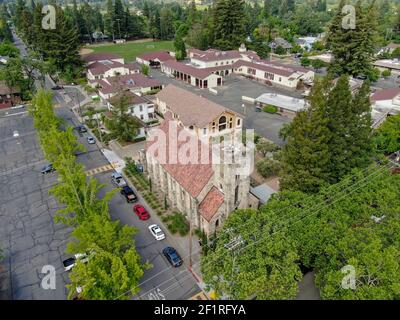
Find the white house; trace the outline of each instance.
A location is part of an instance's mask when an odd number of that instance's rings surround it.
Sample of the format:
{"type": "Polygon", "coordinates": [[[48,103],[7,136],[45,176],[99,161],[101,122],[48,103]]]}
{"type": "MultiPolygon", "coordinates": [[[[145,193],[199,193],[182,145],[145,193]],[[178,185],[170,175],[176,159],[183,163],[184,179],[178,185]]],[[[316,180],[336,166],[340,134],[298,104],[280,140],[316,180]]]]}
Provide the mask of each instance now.
{"type": "Polygon", "coordinates": [[[175,60],[175,58],[172,54],[171,52],[165,51],[156,51],[154,52],[144,53],[136,57],[136,62],[140,64],[144,64],[154,68],[160,67],[161,64],[167,61],[171,60],[175,60]]]}
{"type": "Polygon", "coordinates": [[[127,99],[129,103],[129,114],[136,117],[142,121],[147,123],[156,119],[154,103],[149,100],[142,97],[128,90],[128,91],[121,92],[109,99],[108,98],[107,105],[110,112],[114,107],[117,104],[123,99],[127,99]]]}
{"type": "Polygon", "coordinates": [[[89,83],[94,89],[95,87],[99,88],[99,95],[101,99],[106,100],[112,97],[123,90],[128,90],[139,95],[145,94],[153,90],[162,89],[162,84],[157,80],[147,77],[139,73],[135,74],[124,75],[106,78],[101,79],[97,80],[89,81],[89,83]]]}
{"type": "Polygon", "coordinates": [[[99,53],[95,53],[86,55],[82,59],[86,62],[87,70],[87,79],[90,81],[112,77],[119,75],[126,75],[131,74],[140,73],[140,67],[136,64],[125,64],[124,59],[118,56],[113,54],[99,53]]]}

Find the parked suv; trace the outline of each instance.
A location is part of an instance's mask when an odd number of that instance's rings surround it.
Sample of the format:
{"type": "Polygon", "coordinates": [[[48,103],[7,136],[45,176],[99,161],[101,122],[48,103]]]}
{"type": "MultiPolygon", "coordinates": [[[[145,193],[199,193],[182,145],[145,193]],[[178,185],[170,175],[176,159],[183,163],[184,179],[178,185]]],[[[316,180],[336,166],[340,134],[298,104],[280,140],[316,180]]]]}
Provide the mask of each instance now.
{"type": "Polygon", "coordinates": [[[183,261],[179,254],[177,252],[173,247],[167,247],[163,249],[163,253],[164,255],[171,264],[171,265],[175,267],[180,267],[178,266],[182,265],[183,261]]]}
{"type": "Polygon", "coordinates": [[[124,186],[121,190],[121,192],[120,192],[125,198],[128,203],[132,203],[137,201],[138,200],[136,195],[132,189],[128,186],[124,186]]]}
{"type": "Polygon", "coordinates": [[[125,181],[120,173],[116,172],[114,172],[113,174],[112,172],[111,179],[112,181],[116,186],[121,188],[127,185],[126,181],[125,181]]]}

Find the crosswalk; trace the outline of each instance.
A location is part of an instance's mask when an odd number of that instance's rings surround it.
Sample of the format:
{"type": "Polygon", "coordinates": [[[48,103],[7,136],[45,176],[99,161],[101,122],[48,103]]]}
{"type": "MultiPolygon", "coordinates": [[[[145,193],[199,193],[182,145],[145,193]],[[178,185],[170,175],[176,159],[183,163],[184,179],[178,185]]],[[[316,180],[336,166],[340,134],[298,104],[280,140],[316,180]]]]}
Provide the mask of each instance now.
{"type": "Polygon", "coordinates": [[[113,170],[114,168],[111,164],[107,164],[109,165],[106,165],[89,170],[88,170],[85,172],[87,176],[92,176],[96,174],[98,174],[104,172],[113,170]]]}

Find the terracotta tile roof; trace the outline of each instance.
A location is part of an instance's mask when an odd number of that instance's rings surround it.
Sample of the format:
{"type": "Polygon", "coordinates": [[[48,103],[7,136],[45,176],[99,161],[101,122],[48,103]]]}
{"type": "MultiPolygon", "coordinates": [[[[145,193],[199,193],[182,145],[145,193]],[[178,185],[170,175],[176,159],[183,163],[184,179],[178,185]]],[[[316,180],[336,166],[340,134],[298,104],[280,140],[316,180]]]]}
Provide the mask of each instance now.
{"type": "Polygon", "coordinates": [[[91,54],[84,55],[82,56],[82,60],[86,62],[90,62],[104,60],[121,59],[123,58],[115,54],[109,53],[89,53],[91,54]]]}
{"type": "Polygon", "coordinates": [[[149,102],[147,100],[128,90],[121,92],[107,100],[112,105],[114,105],[116,103],[118,103],[122,96],[125,96],[127,98],[130,105],[141,104],[149,102]]]}
{"type": "MultiPolygon", "coordinates": [[[[173,120],[172,121],[168,115],[166,115],[165,119],[157,129],[159,129],[163,131],[166,137],[165,145],[166,155],[165,163],[161,163],[162,167],[170,174],[172,178],[176,180],[179,185],[193,197],[197,197],[209,181],[213,175],[213,171],[211,163],[211,148],[209,148],[209,159],[208,164],[201,164],[200,158],[201,156],[199,151],[197,163],[182,163],[178,156],[178,152],[183,144],[188,143],[185,141],[178,141],[176,150],[170,150],[170,126],[176,126],[177,122],[173,120]],[[177,159],[176,163],[172,163],[171,155],[177,159]]],[[[148,154],[150,146],[151,146],[158,141],[150,141],[151,138],[155,131],[151,130],[148,137],[145,148],[148,154]]],[[[201,145],[202,143],[198,138],[197,141],[199,150],[207,150],[207,148],[201,145]]],[[[184,130],[186,130],[179,126],[177,128],[177,134],[184,130]]],[[[158,156],[157,154],[152,156],[158,156]]]]}
{"type": "Polygon", "coordinates": [[[179,120],[186,126],[194,125],[199,128],[203,128],[218,116],[224,112],[232,112],[224,107],[198,95],[170,84],[163,89],[156,96],[160,101],[165,102],[167,106],[171,111],[179,116],[179,120]]]}
{"type": "Polygon", "coordinates": [[[400,87],[396,87],[398,88],[392,88],[380,90],[375,92],[371,97],[371,101],[375,101],[390,100],[394,99],[396,96],[400,94],[400,87]]]}
{"type": "Polygon", "coordinates": [[[189,52],[193,53],[193,58],[198,60],[207,62],[231,59],[237,59],[241,58],[241,53],[237,50],[222,51],[210,49],[206,51],[196,50],[192,50],[189,52]]]}
{"type": "Polygon", "coordinates": [[[118,68],[125,67],[126,65],[119,62],[107,60],[104,61],[109,61],[106,63],[98,61],[97,61],[89,65],[87,68],[93,75],[98,75],[103,74],[107,71],[114,68],[118,68]]]}
{"type": "Polygon", "coordinates": [[[160,87],[161,83],[157,80],[147,77],[139,73],[134,74],[124,75],[114,77],[110,77],[94,81],[98,83],[101,88],[100,90],[103,94],[107,94],[117,92],[123,90],[137,88],[160,87]]]}
{"type": "Polygon", "coordinates": [[[143,60],[148,61],[157,59],[162,62],[170,60],[175,60],[175,58],[170,55],[168,51],[156,51],[154,52],[144,53],[140,55],[137,56],[137,58],[139,58],[143,60]]]}
{"type": "Polygon", "coordinates": [[[181,62],[170,60],[172,61],[167,61],[164,63],[164,67],[165,66],[172,69],[189,75],[200,79],[204,79],[208,77],[212,74],[212,70],[208,68],[197,68],[191,65],[186,64],[181,62]]]}
{"type": "Polygon", "coordinates": [[[305,73],[309,71],[308,69],[301,67],[295,66],[291,66],[263,60],[260,60],[252,62],[243,60],[239,60],[233,64],[234,68],[238,68],[242,66],[245,66],[260,70],[271,73],[287,77],[291,77],[294,73],[298,72],[305,73]]]}
{"type": "Polygon", "coordinates": [[[202,201],[199,206],[199,212],[202,217],[209,222],[213,217],[224,202],[224,194],[214,186],[213,186],[202,201]]]}

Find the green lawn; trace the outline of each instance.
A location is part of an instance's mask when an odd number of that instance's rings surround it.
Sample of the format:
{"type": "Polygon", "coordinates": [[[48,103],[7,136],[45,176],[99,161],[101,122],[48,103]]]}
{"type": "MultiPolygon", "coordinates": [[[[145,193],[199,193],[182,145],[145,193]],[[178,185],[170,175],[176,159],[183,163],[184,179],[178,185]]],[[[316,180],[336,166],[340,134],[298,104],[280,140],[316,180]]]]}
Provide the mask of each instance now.
{"type": "Polygon", "coordinates": [[[173,41],[152,41],[148,42],[130,42],[122,44],[116,44],[93,46],[89,46],[85,48],[94,50],[95,53],[104,53],[104,52],[117,54],[121,56],[128,62],[135,60],[136,56],[143,53],[155,51],[164,50],[173,51],[173,41]]]}

